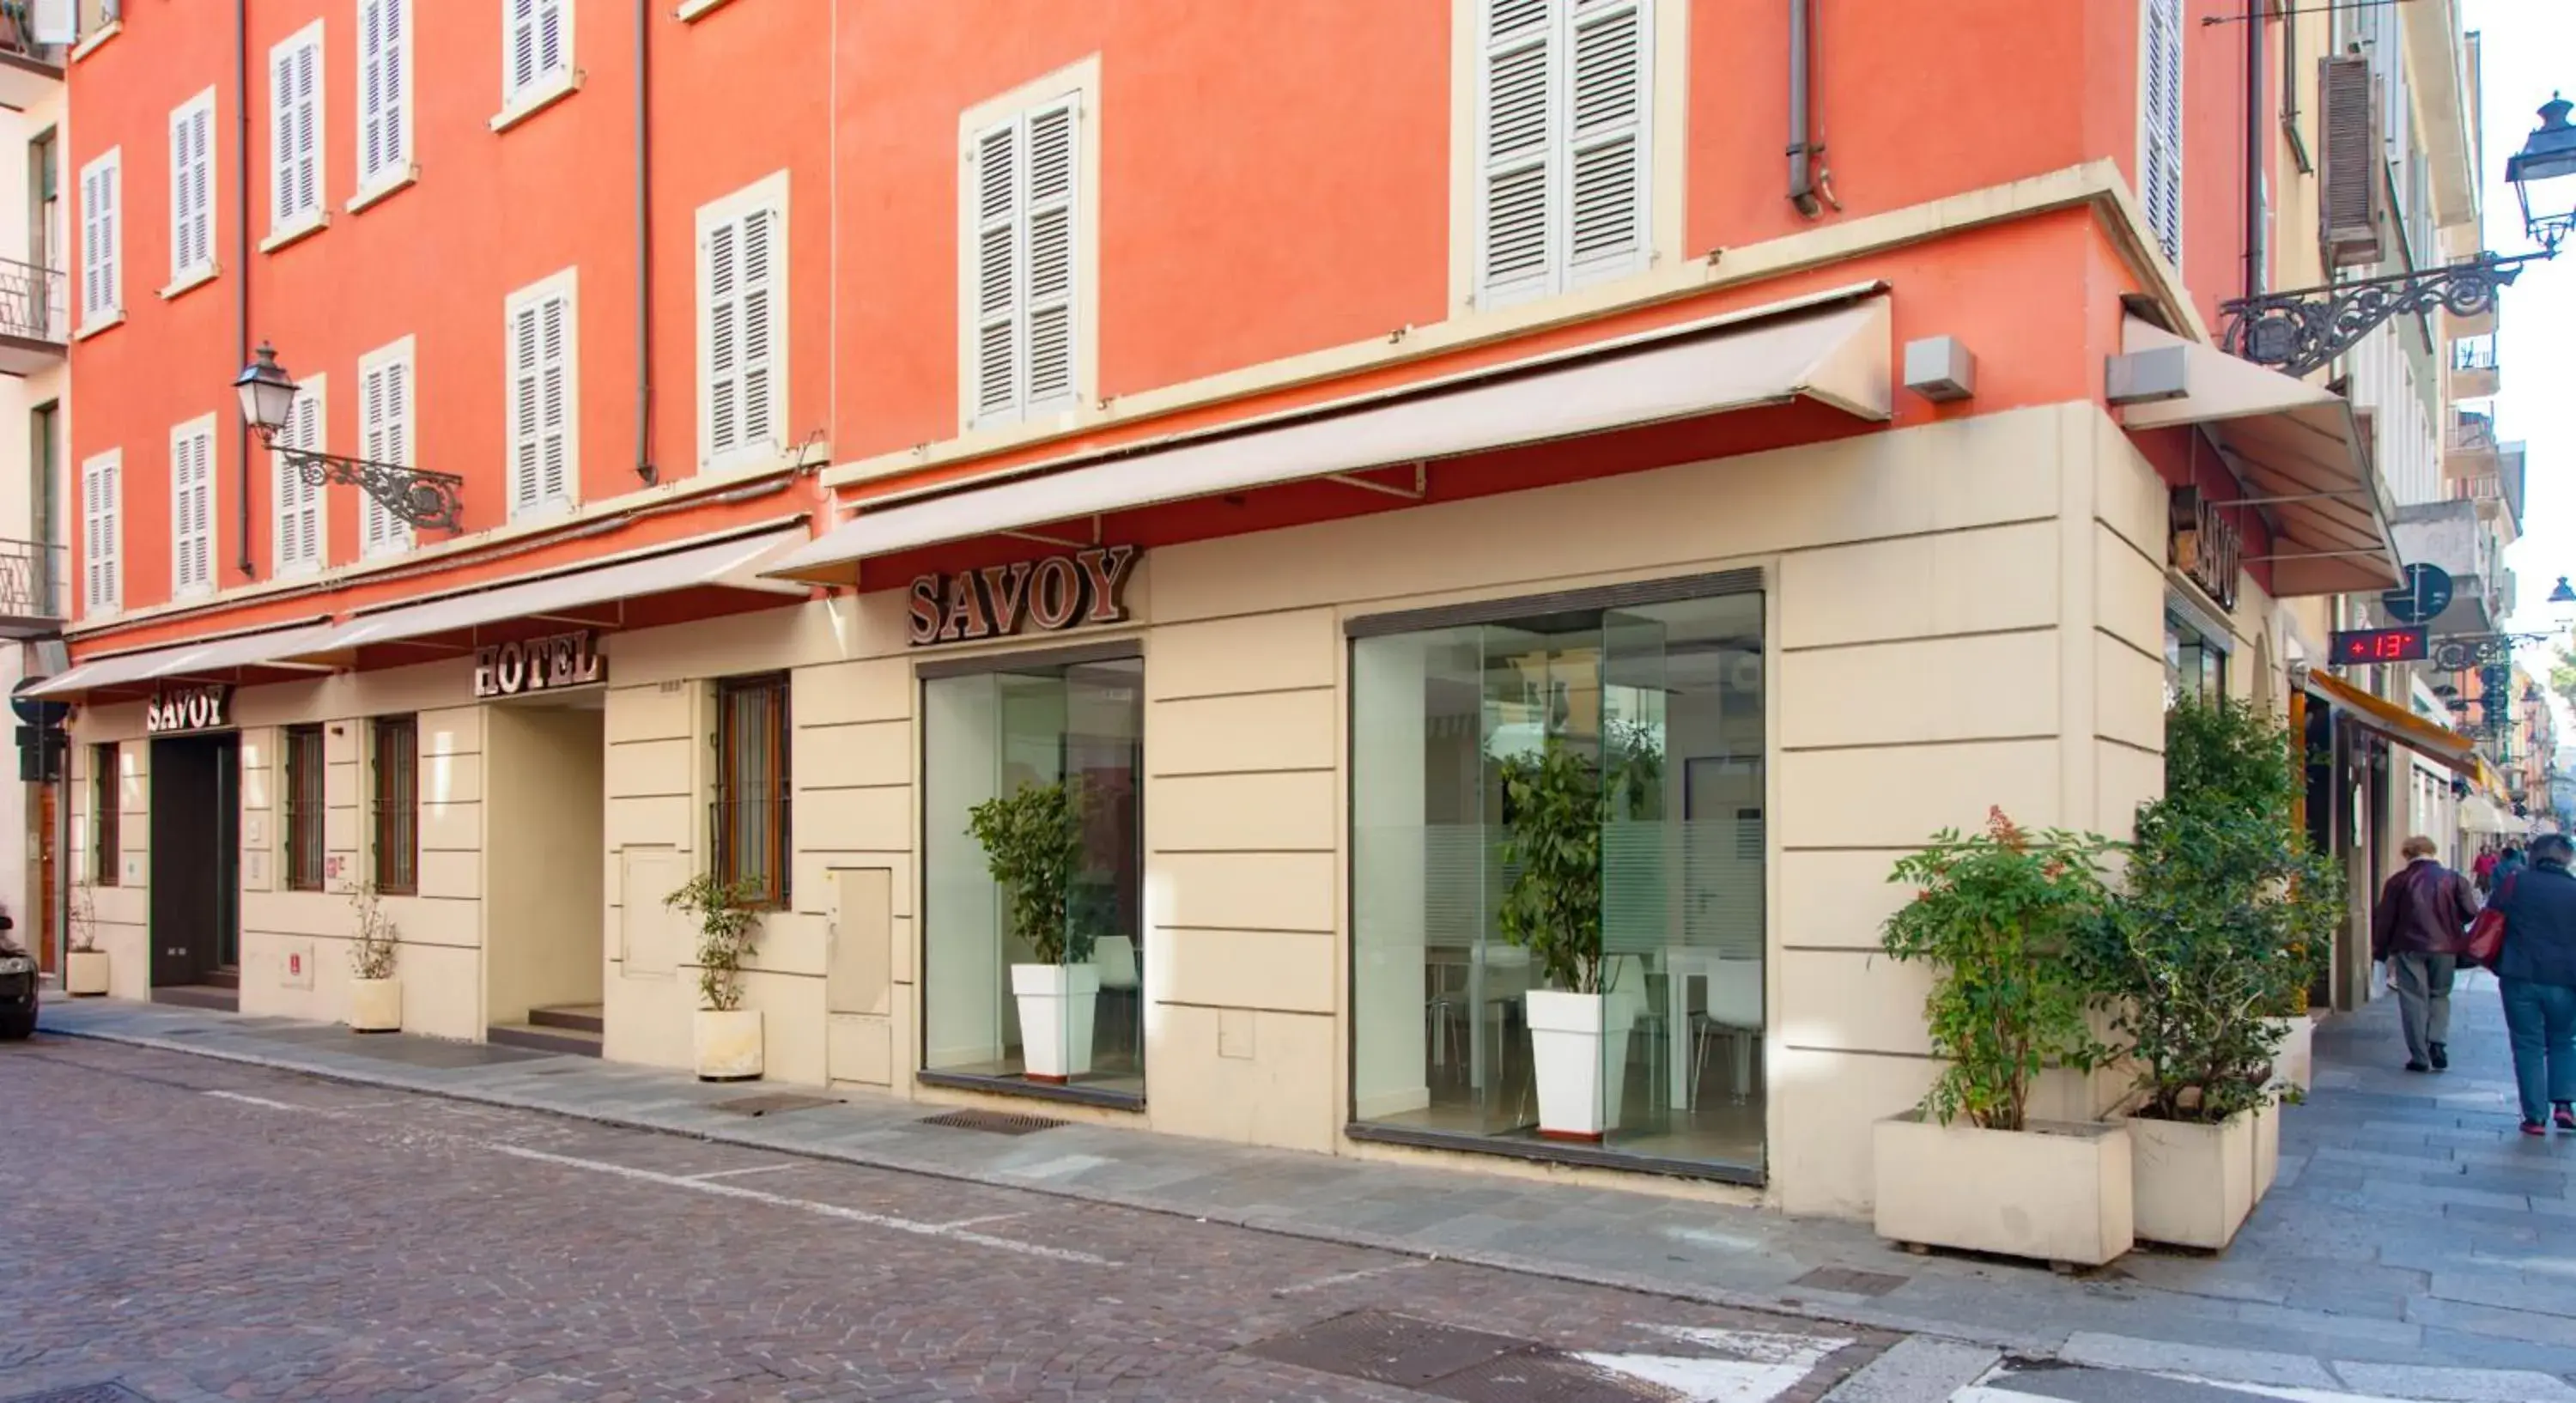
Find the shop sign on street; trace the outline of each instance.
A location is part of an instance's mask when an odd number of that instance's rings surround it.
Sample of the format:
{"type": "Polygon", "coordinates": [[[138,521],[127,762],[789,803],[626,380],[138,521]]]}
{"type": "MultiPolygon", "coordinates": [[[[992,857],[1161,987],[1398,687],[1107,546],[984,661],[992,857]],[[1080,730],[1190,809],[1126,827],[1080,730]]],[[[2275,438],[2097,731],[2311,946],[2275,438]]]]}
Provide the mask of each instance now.
{"type": "Polygon", "coordinates": [[[482,646],[476,652],[473,695],[480,700],[600,684],[607,680],[607,662],[598,649],[598,630],[587,629],[522,641],[482,646]]]}
{"type": "Polygon", "coordinates": [[[171,689],[158,693],[146,706],[146,734],[170,734],[228,728],[231,724],[229,705],[232,688],[230,684],[211,683],[171,689]]]}
{"type": "Polygon", "coordinates": [[[2232,610],[2236,604],[2244,551],[2237,524],[2195,487],[2174,488],[2169,497],[2169,562],[2223,609],[2232,610]]]}
{"type": "Polygon", "coordinates": [[[951,575],[925,574],[911,582],[909,642],[914,646],[1012,636],[1025,632],[1054,633],[1081,626],[1123,623],[1129,616],[1122,597],[1140,554],[1137,547],[1121,545],[1089,549],[951,575]]]}

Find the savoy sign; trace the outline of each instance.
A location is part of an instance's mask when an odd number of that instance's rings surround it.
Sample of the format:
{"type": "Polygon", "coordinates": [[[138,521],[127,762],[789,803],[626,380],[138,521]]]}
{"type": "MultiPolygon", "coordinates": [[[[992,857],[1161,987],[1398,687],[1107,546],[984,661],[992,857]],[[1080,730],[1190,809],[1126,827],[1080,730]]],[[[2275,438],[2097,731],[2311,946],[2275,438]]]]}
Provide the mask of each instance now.
{"type": "Polygon", "coordinates": [[[927,574],[912,580],[909,595],[909,642],[915,646],[1011,636],[1028,631],[1051,633],[1079,626],[1114,624],[1128,620],[1123,594],[1140,554],[1136,546],[1100,547],[949,575],[927,574]]]}
{"type": "Polygon", "coordinates": [[[167,734],[228,728],[231,724],[229,705],[232,689],[230,684],[212,683],[174,689],[158,693],[146,706],[146,734],[167,734]]]}

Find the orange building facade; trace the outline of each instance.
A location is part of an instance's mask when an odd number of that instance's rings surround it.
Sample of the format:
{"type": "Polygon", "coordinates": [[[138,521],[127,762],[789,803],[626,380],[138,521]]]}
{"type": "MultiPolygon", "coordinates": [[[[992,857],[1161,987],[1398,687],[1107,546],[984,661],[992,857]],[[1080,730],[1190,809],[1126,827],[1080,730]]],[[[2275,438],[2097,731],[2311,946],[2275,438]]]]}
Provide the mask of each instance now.
{"type": "MultiPolygon", "coordinates": [[[[82,233],[68,499],[81,507],[72,666],[41,689],[75,701],[75,854],[119,994],[233,999],[244,1012],[349,1018],[362,910],[393,924],[402,1028],[970,1103],[1325,1152],[1615,1176],[1829,1212],[1867,1211],[1869,1127],[1929,1084],[1920,972],[1873,956],[1891,853],[2001,806],[2022,822],[2117,831],[2161,785],[2162,706],[2175,682],[2276,696],[2322,643],[2296,602],[2392,580],[2384,500],[2341,398],[2222,353],[2220,303],[2272,284],[2268,190],[2293,183],[2280,20],[2214,0],[1796,7],[1771,0],[1321,0],[1295,7],[549,0],[281,0],[252,7],[140,7],[68,65],[69,151],[82,233]],[[1510,936],[1518,814],[1560,753],[1634,780],[1602,826],[1601,938],[1567,1007],[1563,964],[1510,936]],[[703,1012],[697,930],[665,897],[708,872],[763,909],[732,1019],[703,1012]],[[1068,834],[1058,925],[1013,910],[1011,826],[1068,834]],[[247,427],[233,384],[265,342],[298,389],[274,436],[247,427]],[[315,486],[285,448],[375,464],[315,486]],[[403,517],[453,489],[453,529],[403,517]]],[[[2117,1088],[2065,1081],[2052,1112],[2089,1118],[2117,1088]]]]}

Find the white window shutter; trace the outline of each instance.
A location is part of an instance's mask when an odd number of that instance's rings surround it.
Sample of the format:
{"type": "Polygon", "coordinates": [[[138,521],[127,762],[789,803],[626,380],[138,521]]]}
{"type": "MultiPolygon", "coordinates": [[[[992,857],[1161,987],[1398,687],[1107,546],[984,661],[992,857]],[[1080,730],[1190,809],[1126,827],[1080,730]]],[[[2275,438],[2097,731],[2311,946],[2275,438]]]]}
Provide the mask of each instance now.
{"type": "Polygon", "coordinates": [[[505,55],[505,92],[513,94],[532,85],[541,70],[538,64],[538,11],[541,0],[506,0],[509,5],[505,55]]]}
{"type": "Polygon", "coordinates": [[[271,146],[272,226],[284,225],[300,212],[294,168],[296,147],[296,113],[292,97],[294,90],[294,50],[284,49],[273,56],[270,94],[274,126],[271,146]]]}
{"type": "Polygon", "coordinates": [[[2144,86],[2141,120],[2144,129],[2142,182],[2149,226],[2166,256],[2178,266],[2182,243],[2183,135],[2184,86],[2181,0],[2147,0],[2145,5],[2144,86]]]}
{"type": "Polygon", "coordinates": [[[974,237],[974,416],[980,420],[1010,415],[1019,403],[1019,330],[1023,313],[1018,250],[1021,198],[1019,125],[1016,121],[986,130],[976,138],[973,161],[974,237]]]}
{"type": "Polygon", "coordinates": [[[114,609],[118,595],[119,504],[118,457],[113,452],[91,460],[84,474],[84,607],[93,610],[114,609]]]}
{"type": "Polygon", "coordinates": [[[1649,88],[1647,14],[1636,0],[1596,0],[1578,5],[1573,16],[1570,114],[1569,226],[1564,235],[1569,252],[1571,281],[1635,269],[1646,251],[1646,105],[1649,88]]]}
{"type": "Polygon", "coordinates": [[[104,318],[118,311],[120,297],[119,282],[118,205],[121,193],[119,163],[112,158],[94,162],[84,174],[82,195],[83,213],[83,314],[85,320],[104,318]]]}
{"type": "MultiPolygon", "coordinates": [[[[276,555],[280,571],[310,568],[320,564],[320,488],[306,482],[285,452],[273,454],[276,479],[276,555]]],[[[310,384],[294,403],[282,439],[287,447],[317,450],[322,446],[322,402],[310,384]]]]}
{"type": "Polygon", "coordinates": [[[408,164],[403,102],[407,87],[409,55],[404,40],[404,0],[361,0],[359,23],[359,183],[364,186],[396,172],[408,164]]]}
{"type": "Polygon", "coordinates": [[[194,432],[173,436],[171,466],[173,493],[173,593],[189,593],[207,588],[211,583],[211,434],[194,432]]]}
{"type": "Polygon", "coordinates": [[[739,308],[740,398],[739,445],[775,445],[780,433],[775,418],[777,339],[783,332],[783,313],[776,296],[779,256],[777,245],[783,232],[777,209],[762,207],[748,211],[740,218],[741,256],[739,308]]]}
{"type": "Polygon", "coordinates": [[[569,66],[565,49],[567,22],[566,7],[570,0],[537,0],[536,39],[537,69],[540,74],[557,72],[569,66]]]}
{"type": "Polygon", "coordinates": [[[1498,303],[1545,292],[1551,287],[1559,186],[1551,170],[1558,141],[1554,52],[1559,41],[1561,0],[1486,0],[1479,133],[1480,218],[1476,268],[1481,303],[1498,303]]]}
{"type": "Polygon", "coordinates": [[[313,212],[320,207],[319,132],[321,117],[319,110],[319,41],[300,44],[291,52],[294,120],[291,175],[293,184],[294,212],[299,215],[313,212]]]}
{"type": "Polygon", "coordinates": [[[569,375],[570,341],[569,308],[563,295],[553,295],[539,304],[538,346],[539,366],[537,442],[537,489],[541,501],[569,501],[571,494],[568,432],[573,411],[569,375]]]}
{"type": "Polygon", "coordinates": [[[742,222],[730,218],[712,226],[704,247],[703,296],[707,319],[704,331],[707,457],[719,459],[741,443],[741,376],[743,352],[740,339],[742,285],[741,248],[742,222]]]}
{"type": "Polygon", "coordinates": [[[537,344],[538,309],[531,304],[513,312],[508,332],[512,384],[510,408],[511,436],[511,509],[514,513],[537,504],[539,483],[535,426],[537,418],[538,359],[537,344]]]}
{"type": "Polygon", "coordinates": [[[1023,408],[1031,411],[1064,406],[1078,400],[1073,361],[1075,303],[1074,248],[1079,176],[1079,102],[1069,100],[1032,111],[1026,120],[1026,264],[1022,284],[1025,305],[1026,371],[1023,408]]]}

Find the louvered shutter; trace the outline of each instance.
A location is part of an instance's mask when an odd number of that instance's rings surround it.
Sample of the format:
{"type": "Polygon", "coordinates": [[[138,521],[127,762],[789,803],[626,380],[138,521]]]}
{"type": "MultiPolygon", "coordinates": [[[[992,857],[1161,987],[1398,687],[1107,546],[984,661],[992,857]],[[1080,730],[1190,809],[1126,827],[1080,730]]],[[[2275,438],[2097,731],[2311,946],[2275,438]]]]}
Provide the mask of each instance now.
{"type": "MultiPolygon", "coordinates": [[[[361,457],[402,467],[412,465],[408,435],[412,423],[408,357],[384,359],[367,365],[360,374],[361,457]]],[[[411,529],[371,495],[362,494],[362,552],[373,553],[409,548],[411,529]]]]}
{"type": "Polygon", "coordinates": [[[514,513],[537,504],[539,480],[535,426],[537,420],[538,366],[537,336],[538,308],[533,304],[517,308],[511,315],[508,337],[511,362],[511,508],[514,513]]]}
{"type": "Polygon", "coordinates": [[[537,59],[537,71],[542,74],[555,72],[569,66],[564,47],[566,24],[565,9],[570,0],[537,0],[535,48],[537,59]]]}
{"type": "Polygon", "coordinates": [[[192,433],[174,438],[172,456],[174,535],[174,592],[202,590],[211,584],[211,435],[192,433]]]}
{"type": "Polygon", "coordinates": [[[778,242],[783,233],[777,209],[762,205],[710,227],[704,252],[706,456],[711,461],[748,446],[776,444],[775,367],[783,320],[777,298],[778,242]]]}
{"type": "Polygon", "coordinates": [[[537,437],[537,487],[541,501],[568,501],[570,497],[569,427],[572,389],[569,383],[569,309],[565,298],[552,295],[539,304],[538,328],[539,378],[537,437]]]}
{"type": "Polygon", "coordinates": [[[1078,400],[1073,363],[1075,202],[1078,196],[1079,106],[1069,100],[1031,112],[1026,121],[1026,216],[1024,289],[1025,331],[1023,410],[1061,408],[1078,400]]]}
{"type": "Polygon", "coordinates": [[[1483,100],[1480,105],[1480,217],[1477,259],[1481,302],[1497,303],[1547,292],[1551,281],[1556,202],[1550,168],[1555,144],[1555,78],[1552,61],[1558,35],[1557,9],[1562,0],[1487,0],[1482,63],[1483,100]]]}
{"type": "Polygon", "coordinates": [[[119,460],[112,454],[92,460],[84,476],[84,547],[85,607],[94,610],[114,608],[118,596],[119,504],[119,460]]]}
{"type": "Polygon", "coordinates": [[[2181,0],[2145,0],[2143,125],[2144,195],[2149,226],[2166,256],[2179,267],[2182,242],[2183,151],[2183,103],[2184,87],[2181,0]]]}
{"type": "MultiPolygon", "coordinates": [[[[286,453],[275,453],[278,565],[281,570],[314,566],[320,563],[320,488],[306,482],[286,453]]],[[[322,442],[322,405],[311,386],[296,399],[282,437],[287,446],[318,451],[322,442]]]]}
{"type": "Polygon", "coordinates": [[[120,194],[120,165],[112,159],[94,163],[85,171],[82,184],[83,228],[83,312],[85,321],[115,314],[119,304],[118,206],[120,194]]]}
{"type": "Polygon", "coordinates": [[[974,166],[975,229],[974,238],[974,406],[978,421],[1008,415],[1017,408],[1019,395],[1019,328],[1022,308],[1018,250],[1020,214],[1019,127],[1017,121],[987,130],[976,138],[974,166]]]}
{"type": "Polygon", "coordinates": [[[273,223],[283,226],[318,209],[320,200],[318,83],[319,43],[307,42],[277,52],[273,65],[271,97],[275,126],[272,154],[273,223]]]}
{"type": "Polygon", "coordinates": [[[1573,16],[1568,230],[1571,281],[1630,271],[1646,251],[1645,207],[1647,190],[1645,105],[1648,89],[1646,13],[1636,0],[1592,0],[1578,4],[1573,16]]]}
{"type": "Polygon", "coordinates": [[[2328,264],[2337,268],[2376,263],[2384,256],[2381,228],[2381,145],[2378,131],[2377,84],[2365,55],[2321,58],[2318,79],[2322,149],[2318,164],[2320,175],[2320,235],[2328,264]]]}
{"type": "Polygon", "coordinates": [[[359,31],[359,181],[363,186],[396,172],[408,163],[402,99],[407,85],[408,54],[404,43],[403,0],[361,0],[359,31]]]}
{"type": "Polygon", "coordinates": [[[513,94],[533,84],[540,70],[538,64],[538,0],[509,0],[509,17],[505,61],[505,91],[513,94]]]}

